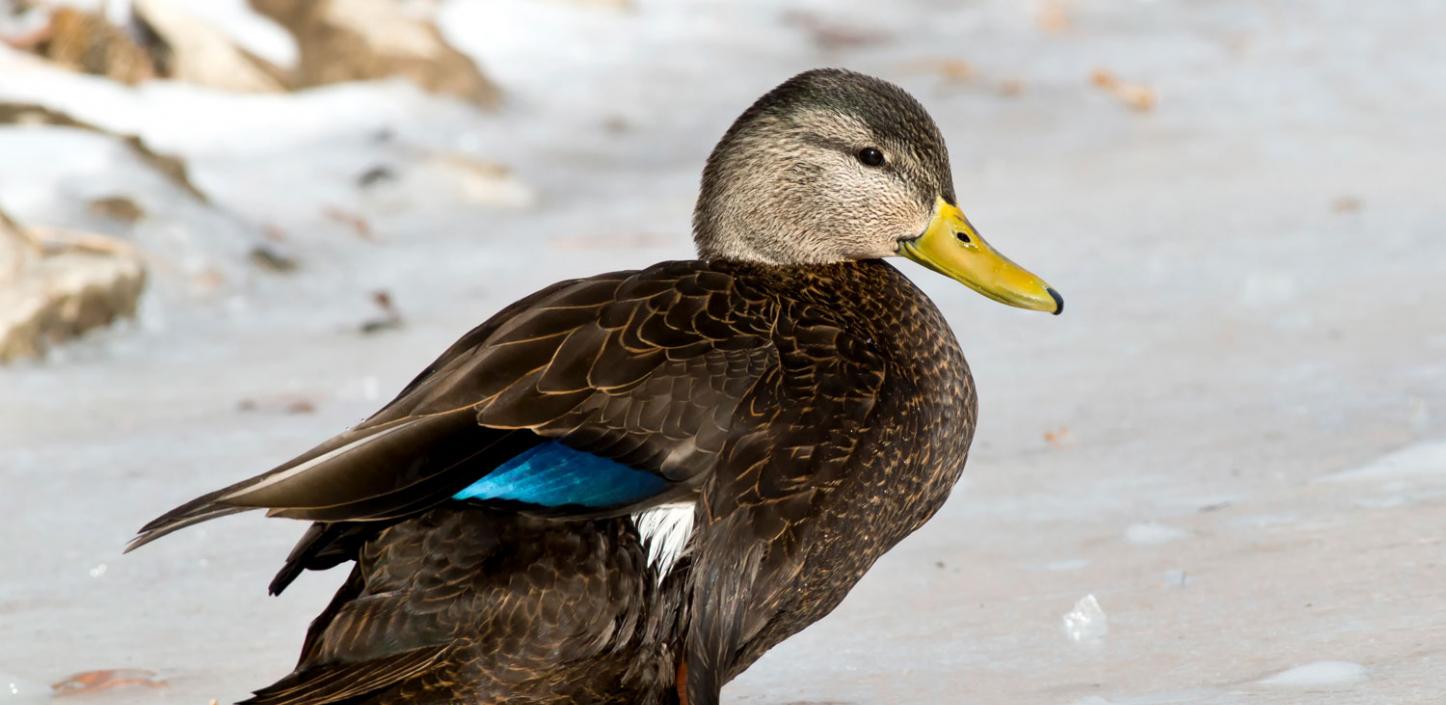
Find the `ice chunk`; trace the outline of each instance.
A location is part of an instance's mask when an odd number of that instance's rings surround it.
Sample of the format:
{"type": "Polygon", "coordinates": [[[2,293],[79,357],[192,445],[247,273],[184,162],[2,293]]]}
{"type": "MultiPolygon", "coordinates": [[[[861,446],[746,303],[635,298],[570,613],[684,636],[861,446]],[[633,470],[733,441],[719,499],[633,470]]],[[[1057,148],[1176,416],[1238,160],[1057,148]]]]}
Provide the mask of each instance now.
{"type": "Polygon", "coordinates": [[[1162,524],[1151,522],[1133,524],[1128,528],[1125,535],[1126,542],[1137,545],[1158,545],[1167,543],[1189,536],[1188,532],[1162,524]]]}
{"type": "Polygon", "coordinates": [[[1383,482],[1408,479],[1446,479],[1446,440],[1434,440],[1411,445],[1383,456],[1363,466],[1325,476],[1319,479],[1320,482],[1339,482],[1370,481],[1383,482]]]}
{"type": "Polygon", "coordinates": [[[1076,602],[1073,609],[1062,617],[1062,628],[1066,637],[1075,643],[1097,643],[1108,634],[1108,618],[1093,594],[1088,594],[1076,602]]]}
{"type": "Polygon", "coordinates": [[[1317,661],[1289,669],[1262,680],[1262,684],[1271,686],[1301,688],[1309,688],[1352,685],[1366,679],[1366,669],[1361,664],[1343,661],[1317,661]]]}

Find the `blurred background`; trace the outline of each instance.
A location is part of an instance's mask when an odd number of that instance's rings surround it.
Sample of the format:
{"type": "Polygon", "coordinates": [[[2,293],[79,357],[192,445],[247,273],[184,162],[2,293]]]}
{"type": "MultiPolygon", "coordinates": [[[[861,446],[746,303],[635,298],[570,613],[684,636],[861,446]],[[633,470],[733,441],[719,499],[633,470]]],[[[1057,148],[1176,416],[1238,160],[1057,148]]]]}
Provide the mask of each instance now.
{"type": "Polygon", "coordinates": [[[1003,308],[908,263],[899,263],[948,314],[978,378],[982,415],[967,477],[935,521],[886,557],[834,615],[778,648],[724,692],[737,703],[1144,705],[1175,703],[1438,703],[1446,675],[1446,313],[1446,76],[1446,5],[1437,1],[930,0],[142,0],[101,3],[0,0],[0,572],[0,703],[231,703],[290,670],[304,629],[343,575],[310,573],[278,600],[264,586],[303,527],[247,514],[188,530],[122,559],[119,548],[140,524],[189,497],[269,467],[372,412],[461,333],[513,300],[558,279],[691,256],[689,219],[703,158],[734,117],[757,96],[801,69],[840,65],[901,83],[932,111],[948,140],[961,204],[992,242],[1062,290],[1070,310],[1058,319],[1003,308]]]}

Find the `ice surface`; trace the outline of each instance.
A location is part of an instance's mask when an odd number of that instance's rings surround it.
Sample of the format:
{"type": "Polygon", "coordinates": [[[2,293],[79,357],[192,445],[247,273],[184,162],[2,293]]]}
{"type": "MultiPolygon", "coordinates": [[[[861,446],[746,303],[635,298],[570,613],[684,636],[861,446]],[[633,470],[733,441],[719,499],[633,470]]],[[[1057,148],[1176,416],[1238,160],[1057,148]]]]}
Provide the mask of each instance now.
{"type": "Polygon", "coordinates": [[[1072,610],[1062,617],[1061,624],[1065,636],[1074,643],[1090,644],[1102,640],[1108,633],[1108,617],[1093,594],[1088,594],[1077,601],[1072,610]]]}
{"type": "Polygon", "coordinates": [[[96,692],[94,705],[231,703],[290,670],[304,629],[343,576],[308,573],[277,600],[264,587],[303,527],[248,514],[185,531],[122,558],[118,549],[140,524],[181,501],[267,468],[366,415],[467,329],[512,300],[558,279],[689,256],[688,220],[703,158],[738,111],[782,78],[807,66],[844,65],[901,81],[930,108],[948,141],[961,204],[993,245],[1050,280],[1071,304],[1059,318],[1006,309],[907,262],[899,265],[937,301],[962,341],[978,384],[980,415],[968,483],[925,528],[884,557],[833,615],[777,648],[725,690],[725,702],[755,705],[1059,705],[1098,697],[1109,703],[1196,702],[1212,705],[1437,705],[1444,681],[1441,534],[1446,518],[1439,449],[1446,440],[1446,237],[1443,74],[1446,9],[1440,2],[1070,2],[1064,32],[1041,31],[1027,1],[641,0],[628,12],[533,0],[441,2],[444,30],[475,54],[507,92],[500,114],[481,114],[397,82],[338,86],[287,96],[240,96],[162,82],[128,90],[87,77],[22,70],[0,46],[0,100],[41,100],[183,155],[215,207],[200,206],[103,138],[52,128],[0,129],[0,206],[28,222],[95,227],[131,237],[147,250],[155,277],[137,325],[89,336],[53,360],[0,369],[0,671],[43,685],[92,669],[133,668],[167,673],[169,688],[96,692]],[[505,207],[477,203],[430,160],[448,154],[505,165],[529,196],[505,207]],[[1369,679],[1316,691],[1261,684],[1260,678],[1326,657],[1368,668],[1369,679]],[[1087,650],[1060,636],[1060,613],[1091,591],[1109,606],[1109,639],[1087,650]],[[1153,112],[1131,112],[1088,83],[1096,66],[1158,91],[1153,112]],[[128,230],[89,213],[82,200],[111,192],[133,196],[152,215],[128,230]],[[389,290],[405,324],[374,336],[358,333],[377,289],[389,290]],[[246,257],[257,242],[284,249],[300,263],[292,275],[259,271],[246,257]],[[1148,547],[1125,542],[1131,525],[1167,526],[1190,537],[1148,547]],[[943,59],[969,62],[975,78],[961,81],[928,68],[943,59]],[[357,177],[380,165],[399,175],[371,191],[357,177]],[[1344,195],[1360,203],[1348,213],[1331,206],[1344,195]]]}
{"type": "Polygon", "coordinates": [[[1108,698],[1099,696],[1090,696],[1077,701],[1071,705],[1187,705],[1191,704],[1206,705],[1230,705],[1245,701],[1237,695],[1213,689],[1194,689],[1190,690],[1155,693],[1139,696],[1113,696],[1108,698]]]}
{"type": "Polygon", "coordinates": [[[51,702],[51,693],[50,688],[42,684],[5,673],[0,671],[0,704],[9,705],[36,705],[51,702]]]}
{"type": "Polygon", "coordinates": [[[1314,688],[1348,686],[1366,680],[1368,671],[1361,664],[1344,661],[1317,661],[1289,669],[1266,678],[1261,681],[1264,685],[1293,688],[1314,688]]]}
{"type": "Polygon", "coordinates": [[[1429,481],[1439,484],[1446,484],[1446,439],[1416,443],[1369,462],[1363,466],[1331,474],[1321,478],[1326,482],[1354,482],[1359,481],[1390,482],[1406,480],[1429,481]]]}
{"type": "Polygon", "coordinates": [[[1125,540],[1129,543],[1137,545],[1157,545],[1172,542],[1187,537],[1189,533],[1177,528],[1154,522],[1148,522],[1130,525],[1125,532],[1125,540]]]}
{"type": "Polygon", "coordinates": [[[1041,570],[1057,572],[1079,570],[1088,566],[1090,561],[1086,559],[1063,559],[1041,564],[1038,568],[1041,570]]]}

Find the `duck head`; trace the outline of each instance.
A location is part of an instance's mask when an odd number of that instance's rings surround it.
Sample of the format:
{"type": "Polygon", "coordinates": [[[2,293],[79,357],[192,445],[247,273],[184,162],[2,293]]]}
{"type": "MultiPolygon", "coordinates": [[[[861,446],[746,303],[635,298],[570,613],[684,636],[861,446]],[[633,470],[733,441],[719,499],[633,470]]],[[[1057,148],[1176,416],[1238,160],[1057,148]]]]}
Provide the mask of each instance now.
{"type": "Polygon", "coordinates": [[[918,101],[896,85],[864,75],[837,69],[819,69],[795,76],[763,96],[737,119],[709,156],[694,217],[694,239],[701,257],[778,264],[815,264],[903,256],[960,282],[991,299],[1014,306],[1059,314],[1064,300],[1041,279],[1005,257],[983,239],[958,207],[945,143],[935,123],[918,101]]]}

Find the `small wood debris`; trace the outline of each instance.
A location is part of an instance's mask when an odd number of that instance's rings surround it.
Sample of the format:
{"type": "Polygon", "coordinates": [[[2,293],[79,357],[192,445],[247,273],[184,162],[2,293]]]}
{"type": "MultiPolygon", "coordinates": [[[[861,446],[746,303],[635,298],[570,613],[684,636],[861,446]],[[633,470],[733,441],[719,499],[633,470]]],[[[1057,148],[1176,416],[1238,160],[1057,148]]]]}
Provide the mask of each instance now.
{"type": "Polygon", "coordinates": [[[1043,440],[1050,445],[1057,448],[1065,446],[1070,441],[1070,429],[1066,426],[1061,426],[1057,429],[1045,431],[1043,434],[1043,440]]]}
{"type": "Polygon", "coordinates": [[[348,227],[362,239],[375,242],[380,240],[375,235],[368,221],[363,217],[355,213],[336,207],[328,207],[323,210],[323,216],[333,221],[348,227]]]}
{"type": "Polygon", "coordinates": [[[806,33],[814,45],[821,49],[831,50],[854,48],[884,43],[890,39],[888,35],[869,26],[845,24],[823,14],[798,10],[792,10],[784,13],[782,17],[784,23],[795,27],[806,33]]]}
{"type": "Polygon", "coordinates": [[[909,62],[900,67],[903,71],[921,72],[933,74],[941,78],[946,85],[959,85],[972,84],[986,90],[993,90],[1002,97],[1015,97],[1023,93],[1026,84],[1021,79],[1006,79],[995,81],[981,75],[974,65],[962,59],[954,58],[926,58],[909,62]]]}
{"type": "Polygon", "coordinates": [[[603,119],[602,124],[602,129],[611,134],[622,134],[631,130],[632,126],[626,117],[616,114],[612,114],[603,119]]]}
{"type": "Polygon", "coordinates": [[[214,266],[207,266],[191,276],[191,283],[197,293],[209,293],[220,289],[226,283],[226,277],[220,269],[214,266]]]}
{"type": "Polygon", "coordinates": [[[935,74],[950,82],[965,82],[973,80],[978,75],[972,64],[964,60],[955,58],[930,58],[911,62],[906,66],[906,70],[921,71],[935,74]]]}
{"type": "Polygon", "coordinates": [[[1361,199],[1357,197],[1348,195],[1343,195],[1332,200],[1331,208],[1333,212],[1342,214],[1349,213],[1354,213],[1360,211],[1363,205],[1361,199]]]}
{"type": "Polygon", "coordinates": [[[1093,85],[1105,91],[1130,108],[1139,112],[1147,112],[1153,110],[1156,104],[1156,95],[1153,90],[1143,85],[1124,81],[1119,78],[1113,73],[1105,69],[1096,69],[1091,73],[1090,81],[1093,85]]]}
{"type": "Polygon", "coordinates": [[[244,412],[255,412],[278,413],[289,415],[298,415],[315,413],[317,406],[312,400],[296,395],[279,395],[274,397],[257,399],[253,398],[242,399],[237,404],[237,410],[244,412]]]}
{"type": "Polygon", "coordinates": [[[396,307],[389,292],[385,290],[377,290],[372,293],[372,301],[377,306],[381,313],[379,317],[366,320],[360,325],[360,332],[364,334],[373,334],[384,331],[400,328],[404,322],[401,313],[396,307]]]}
{"type": "Polygon", "coordinates": [[[504,207],[526,207],[536,201],[536,195],[532,189],[516,178],[509,166],[498,162],[478,158],[465,152],[441,152],[428,155],[422,161],[422,166],[433,174],[449,181],[456,190],[457,196],[471,202],[504,207]]]}
{"type": "Polygon", "coordinates": [[[51,685],[54,697],[66,697],[89,694],[121,688],[145,688],[158,689],[168,687],[168,683],[154,672],[141,669],[106,669],[77,673],[51,685]]]}
{"type": "Polygon", "coordinates": [[[249,258],[253,264],[269,271],[277,273],[289,273],[298,269],[299,264],[296,259],[266,244],[258,244],[249,251],[249,258]]]}
{"type": "Polygon", "coordinates": [[[396,181],[397,177],[396,173],[390,166],[380,164],[370,167],[359,175],[356,180],[358,186],[365,188],[384,182],[396,181]]]}
{"type": "Polygon", "coordinates": [[[145,210],[131,198],[120,195],[95,198],[89,202],[88,207],[89,212],[95,215],[129,224],[133,224],[145,216],[145,210]]]}
{"type": "Polygon", "coordinates": [[[177,157],[153,151],[138,135],[122,135],[123,140],[150,166],[163,174],[175,184],[202,203],[210,205],[210,198],[198,188],[190,178],[189,171],[184,161],[177,157]]]}
{"type": "Polygon", "coordinates": [[[1073,25],[1066,0],[1044,0],[1037,7],[1034,17],[1036,26],[1042,30],[1052,34],[1059,34],[1069,29],[1073,25]]]}

